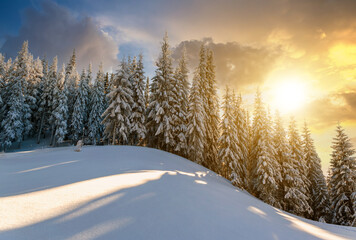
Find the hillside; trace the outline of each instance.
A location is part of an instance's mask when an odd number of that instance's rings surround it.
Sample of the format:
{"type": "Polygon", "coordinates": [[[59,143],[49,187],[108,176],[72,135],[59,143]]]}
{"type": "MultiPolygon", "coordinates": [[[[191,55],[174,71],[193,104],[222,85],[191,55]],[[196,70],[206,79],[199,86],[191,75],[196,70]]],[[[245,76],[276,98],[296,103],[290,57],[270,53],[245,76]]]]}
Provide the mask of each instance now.
{"type": "Polygon", "coordinates": [[[84,147],[82,152],[74,152],[73,147],[53,148],[13,153],[0,154],[0,239],[125,239],[331,239],[335,240],[356,239],[356,228],[325,224],[304,219],[274,208],[266,204],[233,186],[226,180],[205,168],[185,159],[169,153],[149,148],[121,146],[84,147]]]}

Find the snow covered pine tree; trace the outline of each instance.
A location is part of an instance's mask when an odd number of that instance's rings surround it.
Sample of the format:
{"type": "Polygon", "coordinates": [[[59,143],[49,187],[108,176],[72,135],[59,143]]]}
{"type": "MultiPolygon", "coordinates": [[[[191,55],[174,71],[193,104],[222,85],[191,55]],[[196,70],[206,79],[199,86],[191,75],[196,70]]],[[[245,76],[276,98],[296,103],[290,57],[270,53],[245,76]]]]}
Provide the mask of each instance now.
{"type": "Polygon", "coordinates": [[[336,129],[336,137],[333,138],[333,145],[330,147],[334,150],[331,155],[331,175],[329,185],[331,198],[331,202],[334,213],[333,216],[333,223],[350,226],[355,224],[356,220],[356,159],[354,155],[356,152],[351,143],[349,138],[346,134],[344,129],[339,124],[336,129]]]}

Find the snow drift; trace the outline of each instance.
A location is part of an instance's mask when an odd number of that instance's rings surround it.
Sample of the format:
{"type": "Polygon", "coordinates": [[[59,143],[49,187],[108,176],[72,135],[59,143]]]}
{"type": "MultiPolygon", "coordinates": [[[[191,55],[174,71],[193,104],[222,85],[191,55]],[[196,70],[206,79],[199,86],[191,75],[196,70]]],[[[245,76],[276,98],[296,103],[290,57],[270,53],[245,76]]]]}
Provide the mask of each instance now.
{"type": "Polygon", "coordinates": [[[84,147],[82,152],[74,152],[73,147],[47,149],[4,154],[0,155],[0,239],[133,239],[287,239],[331,239],[335,240],[356,239],[356,228],[346,227],[320,223],[300,218],[270,206],[231,185],[228,181],[203,167],[185,159],[169,153],[149,148],[121,146],[98,146],[96,147],[84,147]]]}

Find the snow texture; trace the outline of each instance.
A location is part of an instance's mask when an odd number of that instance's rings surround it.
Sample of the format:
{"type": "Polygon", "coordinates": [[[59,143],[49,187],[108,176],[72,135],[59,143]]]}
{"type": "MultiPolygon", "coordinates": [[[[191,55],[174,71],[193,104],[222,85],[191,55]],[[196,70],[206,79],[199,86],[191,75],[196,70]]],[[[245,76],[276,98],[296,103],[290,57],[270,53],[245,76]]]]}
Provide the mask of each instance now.
{"type": "Polygon", "coordinates": [[[229,182],[203,167],[185,159],[169,153],[149,148],[121,146],[93,146],[83,148],[81,152],[75,152],[72,147],[46,149],[2,154],[0,158],[0,239],[20,240],[25,239],[179,239],[328,239],[336,240],[356,239],[356,228],[333,225],[307,220],[279,210],[268,205],[233,186],[229,182]]]}

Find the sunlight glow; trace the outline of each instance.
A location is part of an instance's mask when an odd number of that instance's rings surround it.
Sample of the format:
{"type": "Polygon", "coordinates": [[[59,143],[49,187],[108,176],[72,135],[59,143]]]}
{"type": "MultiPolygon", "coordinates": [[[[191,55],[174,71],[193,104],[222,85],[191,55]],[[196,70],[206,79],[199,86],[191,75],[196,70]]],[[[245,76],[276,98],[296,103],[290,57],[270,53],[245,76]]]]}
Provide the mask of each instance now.
{"type": "Polygon", "coordinates": [[[195,180],[196,183],[205,185],[206,184],[208,183],[205,181],[199,180],[195,180]]]}
{"type": "Polygon", "coordinates": [[[76,209],[73,213],[66,216],[66,218],[60,218],[59,221],[74,218],[96,209],[120,198],[123,195],[118,195],[104,199],[107,196],[121,190],[138,186],[154,180],[160,179],[167,171],[151,171],[144,171],[136,173],[128,173],[102,177],[74,183],[39,191],[0,198],[0,213],[1,219],[7,219],[0,224],[0,231],[6,231],[27,226],[41,222],[51,218],[58,217],[76,209]],[[77,209],[92,201],[93,203],[81,209],[77,209]],[[54,201],[49,201],[50,198],[54,201]],[[100,200],[97,199],[104,198],[100,200]]]}
{"type": "Polygon", "coordinates": [[[277,83],[273,89],[273,101],[272,105],[275,109],[279,110],[282,114],[289,113],[298,109],[304,105],[306,101],[306,89],[304,84],[299,79],[295,78],[288,78],[281,82],[277,83]]]}
{"type": "Polygon", "coordinates": [[[329,57],[333,62],[335,65],[340,66],[344,66],[355,65],[356,63],[356,45],[354,44],[338,44],[334,46],[329,50],[329,57]]]}
{"type": "Polygon", "coordinates": [[[345,237],[338,236],[328,231],[308,223],[305,221],[300,220],[297,218],[283,212],[279,210],[277,213],[285,218],[291,222],[291,226],[297,229],[305,232],[323,240],[346,240],[349,238],[343,238],[345,237]]]}
{"type": "Polygon", "coordinates": [[[251,212],[263,218],[266,218],[266,213],[263,211],[255,207],[251,206],[250,205],[247,209],[251,212]]]}
{"type": "Polygon", "coordinates": [[[67,239],[68,240],[90,240],[97,239],[114,230],[120,228],[122,228],[134,222],[134,221],[131,217],[127,217],[127,218],[111,220],[100,224],[95,225],[76,234],[67,239]]]}
{"type": "Polygon", "coordinates": [[[74,161],[70,161],[58,163],[50,165],[48,165],[36,168],[20,171],[16,172],[15,174],[25,173],[29,172],[36,171],[52,167],[66,164],[78,162],[80,160],[72,160],[74,161]]]}

